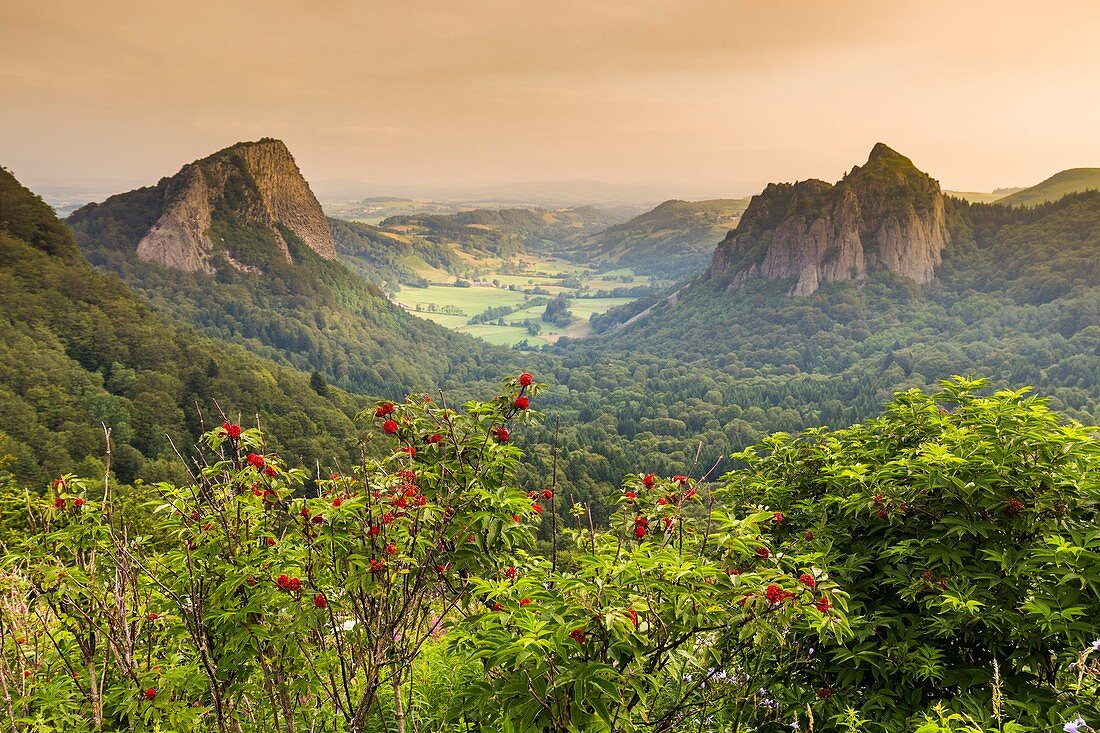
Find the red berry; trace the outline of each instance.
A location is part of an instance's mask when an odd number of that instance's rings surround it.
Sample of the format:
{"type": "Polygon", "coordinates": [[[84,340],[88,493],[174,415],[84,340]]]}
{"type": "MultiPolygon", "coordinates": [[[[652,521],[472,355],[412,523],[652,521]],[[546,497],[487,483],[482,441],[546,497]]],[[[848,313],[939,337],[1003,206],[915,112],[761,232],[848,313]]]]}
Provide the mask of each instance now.
{"type": "Polygon", "coordinates": [[[777,523],[782,523],[784,520],[784,515],[780,512],[776,512],[774,515],[774,521],[777,523]]]}
{"type": "Polygon", "coordinates": [[[531,600],[529,598],[525,598],[520,601],[519,606],[524,607],[530,604],[531,600]]]}
{"type": "Polygon", "coordinates": [[[805,573],[799,576],[799,581],[803,584],[810,588],[814,588],[816,584],[815,578],[811,575],[805,573]]]}
{"type": "Polygon", "coordinates": [[[297,592],[301,587],[301,582],[299,578],[295,577],[289,580],[289,586],[288,586],[291,591],[297,592]]]}
{"type": "Polygon", "coordinates": [[[83,506],[85,502],[83,498],[79,498],[74,499],[73,503],[74,507],[79,508],[83,506]]]}
{"type": "Polygon", "coordinates": [[[393,413],[395,408],[394,404],[390,402],[385,402],[378,406],[375,411],[375,418],[383,418],[393,413]]]}
{"type": "Polygon", "coordinates": [[[515,399],[514,403],[514,407],[519,410],[526,410],[529,408],[530,404],[529,398],[526,396],[520,396],[515,399]]]}
{"type": "Polygon", "coordinates": [[[553,497],[553,492],[549,489],[545,489],[541,492],[544,499],[550,501],[553,497]]]}
{"type": "Polygon", "coordinates": [[[150,687],[144,691],[144,696],[146,700],[152,700],[156,697],[157,691],[155,688],[150,687]]]}
{"type": "Polygon", "coordinates": [[[240,425],[224,422],[222,426],[223,431],[232,439],[238,439],[241,435],[241,429],[240,425]]]}
{"type": "Polygon", "coordinates": [[[517,577],[518,571],[516,567],[513,566],[506,568],[503,572],[504,577],[510,579],[514,579],[517,577]]]}
{"type": "Polygon", "coordinates": [[[247,465],[257,468],[263,468],[266,463],[264,456],[252,453],[249,453],[246,459],[247,465]]]}
{"type": "Polygon", "coordinates": [[[643,479],[643,485],[647,488],[651,488],[655,485],[656,477],[654,474],[647,474],[643,479]]]}
{"type": "Polygon", "coordinates": [[[443,437],[438,434],[434,434],[428,438],[428,442],[431,444],[435,444],[439,443],[443,441],[443,437]]]}
{"type": "Polygon", "coordinates": [[[507,428],[501,427],[495,430],[496,436],[499,442],[503,443],[507,443],[510,438],[510,432],[507,428]]]}
{"type": "Polygon", "coordinates": [[[326,597],[322,593],[318,593],[315,597],[313,601],[315,607],[319,609],[326,609],[328,604],[326,597]]]}
{"type": "Polygon", "coordinates": [[[579,644],[583,644],[586,639],[586,635],[583,630],[578,628],[570,632],[569,637],[575,641],[579,644]]]}
{"type": "Polygon", "coordinates": [[[518,379],[518,383],[523,387],[531,386],[533,382],[533,377],[529,372],[524,372],[519,375],[518,379]]]}
{"type": "Polygon", "coordinates": [[[383,424],[383,431],[388,434],[396,434],[398,430],[398,426],[397,422],[391,419],[387,419],[383,424]]]}
{"type": "Polygon", "coordinates": [[[63,508],[65,505],[65,499],[61,497],[58,497],[55,501],[55,507],[58,508],[63,508]]]}
{"type": "Polygon", "coordinates": [[[396,554],[396,549],[395,545],[391,543],[386,546],[385,550],[387,554],[392,555],[396,554]]]}
{"type": "Polygon", "coordinates": [[[764,559],[769,559],[771,555],[770,550],[765,547],[758,547],[756,550],[756,554],[760,557],[764,559]]]}

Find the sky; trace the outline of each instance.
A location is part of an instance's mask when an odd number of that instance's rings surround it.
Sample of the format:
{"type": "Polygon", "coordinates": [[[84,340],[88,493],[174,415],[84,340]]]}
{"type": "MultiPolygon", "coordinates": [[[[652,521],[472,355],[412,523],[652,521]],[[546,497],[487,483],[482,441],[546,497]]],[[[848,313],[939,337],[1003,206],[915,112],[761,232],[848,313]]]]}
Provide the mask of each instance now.
{"type": "Polygon", "coordinates": [[[983,191],[1003,186],[1030,185],[1063,168],[1100,165],[1100,67],[1094,33],[1100,26],[1100,2],[1088,0],[1037,3],[1018,0],[751,0],[442,0],[190,0],[183,2],[112,0],[0,0],[0,161],[29,186],[83,185],[127,189],[173,174],[185,163],[241,140],[275,137],[285,140],[309,181],[356,180],[382,184],[459,186],[473,183],[582,179],[658,187],[683,197],[751,195],[770,181],[839,177],[881,140],[911,158],[949,189],[983,191]]]}

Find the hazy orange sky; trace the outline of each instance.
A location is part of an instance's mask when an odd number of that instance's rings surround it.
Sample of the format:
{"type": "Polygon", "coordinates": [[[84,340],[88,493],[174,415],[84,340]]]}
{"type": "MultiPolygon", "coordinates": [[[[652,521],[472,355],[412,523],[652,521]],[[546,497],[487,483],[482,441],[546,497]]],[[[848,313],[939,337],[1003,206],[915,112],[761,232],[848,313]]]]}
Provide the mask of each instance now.
{"type": "Polygon", "coordinates": [[[880,139],[905,154],[951,189],[975,190],[1033,183],[1064,167],[1100,166],[1100,53],[1097,48],[1100,2],[839,1],[717,0],[666,2],[476,0],[357,2],[336,0],[88,1],[0,0],[0,161],[29,185],[103,184],[126,188],[172,174],[184,163],[239,140],[270,136],[285,139],[308,179],[433,184],[585,178],[621,183],[657,184],[685,196],[750,194],[769,181],[813,177],[835,180],[880,139]]]}

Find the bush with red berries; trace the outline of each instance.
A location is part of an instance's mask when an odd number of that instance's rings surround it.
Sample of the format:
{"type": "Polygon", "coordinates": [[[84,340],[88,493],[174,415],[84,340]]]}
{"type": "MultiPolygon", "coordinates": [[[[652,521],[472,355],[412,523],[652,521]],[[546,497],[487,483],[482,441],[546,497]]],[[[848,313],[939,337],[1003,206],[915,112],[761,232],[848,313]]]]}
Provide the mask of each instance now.
{"type": "Polygon", "coordinates": [[[585,730],[654,731],[696,730],[699,711],[706,710],[707,730],[736,730],[792,720],[788,710],[803,703],[786,682],[796,667],[810,663],[815,650],[847,638],[846,595],[832,580],[815,549],[807,542],[775,554],[757,552],[764,545],[777,545],[779,520],[773,511],[756,511],[740,516],[706,510],[700,486],[684,475],[665,479],[641,474],[626,477],[610,528],[584,527],[564,534],[571,561],[568,568],[557,567],[553,559],[531,556],[499,577],[477,580],[481,592],[492,604],[467,607],[468,619],[449,636],[457,667],[474,661],[483,671],[483,680],[459,691],[455,708],[468,719],[495,720],[505,711],[516,730],[560,731],[585,730]]]}
{"type": "MultiPolygon", "coordinates": [[[[972,724],[967,730],[1061,730],[1062,723],[1096,708],[1100,666],[1081,656],[1100,652],[1100,431],[1064,421],[1024,390],[983,394],[986,381],[955,378],[934,395],[915,390],[897,395],[883,417],[841,431],[812,430],[796,438],[782,433],[737,456],[746,466],[725,476],[719,499],[732,511],[760,508],[783,512],[785,520],[773,535],[773,552],[814,550],[833,579],[849,591],[853,637],[843,644],[821,648],[790,683],[830,691],[818,717],[841,716],[849,706],[876,730],[927,730],[963,730],[940,722],[942,715],[972,724]]],[[[800,581],[810,589],[821,580],[815,574],[800,581]]],[[[1087,722],[1100,728],[1100,716],[1093,714],[1087,722]]],[[[834,593],[824,603],[837,604],[834,593]]]]}
{"type": "Polygon", "coordinates": [[[533,406],[540,387],[526,374],[506,382],[504,393],[492,402],[450,406],[442,396],[411,395],[405,403],[382,403],[358,415],[366,430],[367,456],[359,466],[320,478],[306,491],[308,473],[270,450],[261,431],[228,421],[206,434],[191,458],[192,484],[147,486],[156,517],[155,538],[137,535],[110,490],[88,499],[93,484],[66,476],[47,495],[3,502],[6,510],[16,508],[30,532],[5,558],[0,615],[0,678],[11,720],[37,720],[38,730],[216,730],[222,732],[335,729],[361,733],[393,715],[418,656],[461,609],[492,603],[478,580],[497,576],[514,565],[514,551],[531,544],[539,515],[515,481],[517,428],[538,419],[533,406]]]}

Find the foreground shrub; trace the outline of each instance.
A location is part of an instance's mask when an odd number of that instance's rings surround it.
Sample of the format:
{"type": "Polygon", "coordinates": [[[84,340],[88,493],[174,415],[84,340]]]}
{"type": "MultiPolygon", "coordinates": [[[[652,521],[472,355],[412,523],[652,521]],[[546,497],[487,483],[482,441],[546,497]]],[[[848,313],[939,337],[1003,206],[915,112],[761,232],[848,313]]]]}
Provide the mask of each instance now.
{"type": "Polygon", "coordinates": [[[108,488],[97,493],[89,483],[70,477],[59,479],[46,497],[25,496],[20,518],[31,534],[5,558],[1,637],[4,648],[0,677],[11,730],[368,730],[383,709],[378,700],[389,688],[394,692],[389,712],[401,722],[401,684],[416,657],[454,605],[476,603],[477,579],[532,539],[533,505],[512,480],[519,452],[509,441],[508,422],[530,422],[529,401],[539,388],[524,374],[494,403],[470,403],[462,413],[418,396],[399,406],[384,402],[367,414],[391,448],[382,459],[366,459],[348,475],[333,474],[319,481],[317,496],[303,494],[306,473],[266,451],[262,433],[228,422],[206,435],[192,467],[194,483],[180,488],[165,484],[155,486],[156,537],[135,536],[108,488]]]}
{"type": "Polygon", "coordinates": [[[934,396],[915,391],[898,395],[881,418],[843,430],[774,436],[736,457],[745,463],[714,488],[686,476],[627,475],[604,528],[594,523],[592,506],[572,506],[577,527],[558,532],[555,474],[544,485],[519,487],[514,474],[521,457],[512,430],[531,421],[539,387],[524,373],[490,403],[468,403],[461,412],[422,396],[377,405],[359,417],[371,425],[360,466],[310,477],[267,449],[261,431],[228,422],[207,434],[191,459],[188,485],[147,487],[149,506],[135,508],[114,483],[63,477],[41,496],[0,483],[4,557],[0,588],[0,730],[21,731],[393,731],[441,731],[576,732],[844,730],[982,733],[1061,729],[1080,733],[1097,721],[1100,672],[1100,457],[1095,430],[1064,423],[1024,391],[981,396],[982,381],[953,380],[934,396]],[[544,521],[551,524],[545,555],[533,554],[534,531],[544,521]]]}
{"type": "Polygon", "coordinates": [[[995,729],[1012,718],[1045,731],[1085,715],[1095,725],[1100,626],[1100,449],[1094,429],[1064,423],[1026,390],[979,395],[986,383],[955,378],[933,396],[914,390],[897,396],[881,418],[840,431],[812,430],[797,438],[780,434],[737,456],[748,465],[727,475],[719,497],[731,507],[764,506],[785,513],[788,538],[809,531],[834,579],[850,592],[854,640],[820,654],[812,664],[800,667],[798,684],[829,688],[831,713],[842,717],[848,706],[859,711],[865,729],[893,731],[916,727],[927,713],[934,722],[957,714],[970,723],[995,729]]]}
{"type": "Polygon", "coordinates": [[[478,581],[484,595],[498,602],[490,612],[474,612],[451,638],[457,652],[484,665],[484,681],[467,687],[460,699],[463,717],[484,721],[498,719],[504,710],[512,731],[592,731],[751,730],[760,725],[796,724],[819,699],[817,691],[791,684],[795,669],[812,661],[816,648],[848,637],[847,623],[841,610],[845,596],[830,579],[819,554],[807,543],[785,546],[777,542],[785,517],[773,512],[756,512],[743,518],[719,511],[712,517],[698,506],[703,498],[689,478],[628,477],[610,531],[587,530],[569,534],[578,551],[575,569],[557,571],[552,560],[533,558],[495,580],[478,581]]]}

